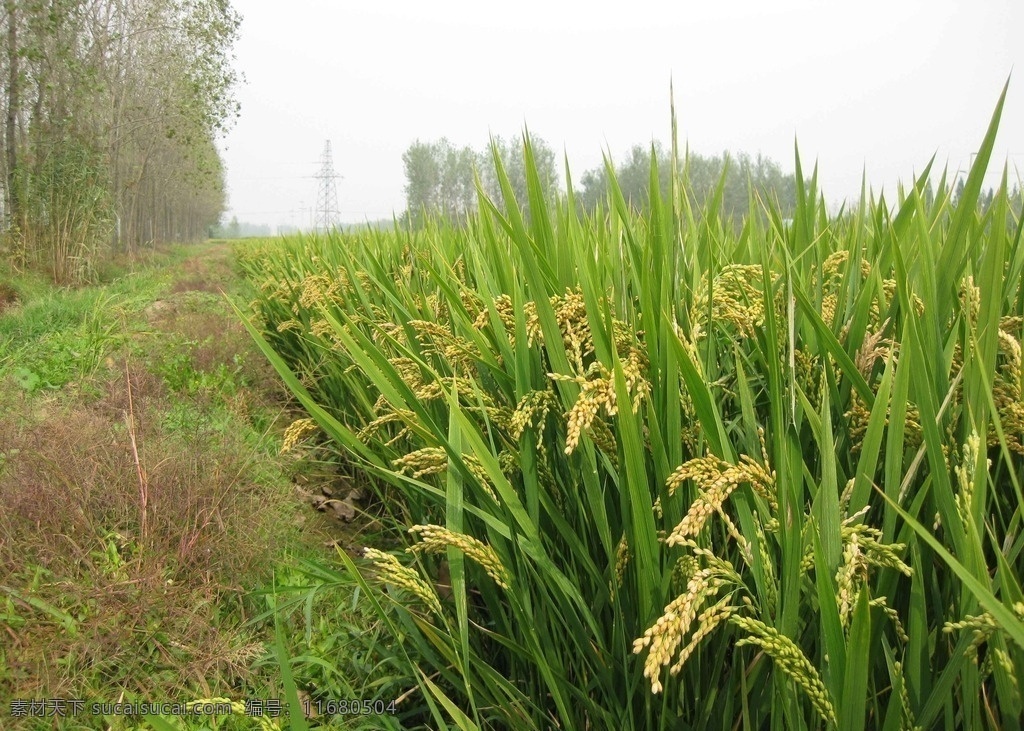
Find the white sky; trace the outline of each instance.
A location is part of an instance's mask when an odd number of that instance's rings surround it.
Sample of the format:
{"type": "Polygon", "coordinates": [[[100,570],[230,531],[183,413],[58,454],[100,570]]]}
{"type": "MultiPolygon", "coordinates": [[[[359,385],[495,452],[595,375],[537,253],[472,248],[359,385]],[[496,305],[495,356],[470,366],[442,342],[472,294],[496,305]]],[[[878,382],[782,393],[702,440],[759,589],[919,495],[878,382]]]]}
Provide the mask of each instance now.
{"type": "Polygon", "coordinates": [[[674,83],[680,142],[706,156],[727,150],[766,154],[791,172],[795,138],[807,172],[818,161],[822,187],[829,201],[858,197],[864,169],[871,186],[893,198],[896,180],[909,180],[933,155],[952,172],[966,165],[982,138],[1002,86],[1014,68],[988,183],[997,184],[1003,161],[1024,176],[1024,3],[1019,0],[858,0],[747,0],[690,2],[520,0],[516,2],[360,0],[234,0],[243,19],[236,64],[247,80],[238,90],[242,116],[221,143],[227,167],[230,215],[255,223],[308,224],[317,193],[316,175],[325,140],[332,140],[341,219],[347,223],[387,217],[405,208],[402,152],[416,139],[431,141],[444,136],[456,144],[482,148],[490,135],[519,136],[524,125],[568,157],[574,180],[598,164],[605,149],[618,161],[632,145],[670,138],[669,81],[674,83]]]}

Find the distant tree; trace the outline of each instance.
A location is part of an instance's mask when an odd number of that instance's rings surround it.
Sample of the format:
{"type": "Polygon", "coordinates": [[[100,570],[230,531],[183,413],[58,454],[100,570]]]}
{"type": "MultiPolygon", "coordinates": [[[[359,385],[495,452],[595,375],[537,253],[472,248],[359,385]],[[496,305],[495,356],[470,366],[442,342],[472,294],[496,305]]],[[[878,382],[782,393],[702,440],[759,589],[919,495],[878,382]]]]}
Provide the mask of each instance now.
{"type": "Polygon", "coordinates": [[[753,158],[745,153],[739,153],[732,164],[736,167],[735,175],[728,175],[726,190],[728,199],[725,205],[726,209],[735,219],[748,212],[750,187],[763,200],[774,198],[781,208],[784,217],[789,217],[795,209],[796,199],[796,186],[795,175],[783,173],[780,164],[760,154],[753,158]]]}
{"type": "Polygon", "coordinates": [[[982,210],[988,210],[991,206],[995,197],[995,190],[990,186],[987,191],[983,190],[980,194],[979,199],[979,205],[982,210]]]}
{"type": "MultiPolygon", "coordinates": [[[[476,174],[478,170],[484,192],[501,207],[504,203],[491,148],[475,152],[469,147],[455,147],[446,137],[434,142],[414,141],[403,154],[407,208],[405,220],[414,227],[422,226],[424,214],[442,215],[453,221],[458,221],[477,208],[476,174]]],[[[491,140],[509,180],[517,203],[528,212],[529,204],[524,146],[496,137],[491,140]]],[[[554,153],[544,140],[534,137],[530,141],[544,194],[550,201],[557,191],[558,179],[554,153]]]]}
{"type": "Polygon", "coordinates": [[[435,152],[436,145],[415,140],[402,156],[406,180],[405,190],[407,203],[407,211],[414,225],[420,225],[426,212],[436,210],[440,173],[440,165],[435,152]]]}
{"type": "MultiPolygon", "coordinates": [[[[983,212],[988,210],[994,202],[996,194],[995,189],[990,186],[987,189],[983,188],[979,191],[977,203],[977,207],[979,211],[983,212]]],[[[1011,212],[1020,210],[1021,189],[1016,186],[1007,191],[1007,198],[1009,206],[1011,212]]],[[[963,196],[965,188],[965,176],[959,177],[951,195],[951,200],[954,205],[958,205],[963,196]]]]}
{"type": "Polygon", "coordinates": [[[594,211],[607,196],[608,180],[607,171],[603,165],[586,171],[579,177],[580,187],[575,191],[577,204],[585,211],[594,211]]]}
{"type": "MultiPolygon", "coordinates": [[[[529,205],[525,156],[525,141],[515,142],[496,136],[491,141],[509,181],[514,197],[521,208],[528,213],[529,205]]],[[[542,138],[530,135],[530,143],[539,179],[546,199],[552,200],[557,192],[559,183],[555,153],[542,138]]],[[[480,155],[481,182],[485,192],[491,199],[500,205],[505,203],[494,162],[494,155],[491,148],[486,148],[480,155]]]]}
{"type": "Polygon", "coordinates": [[[954,204],[958,202],[962,196],[964,191],[965,185],[965,179],[961,177],[957,179],[956,184],[952,193],[952,200],[954,204]]]}
{"type": "MultiPolygon", "coordinates": [[[[652,148],[657,161],[658,169],[659,189],[664,197],[668,194],[670,170],[670,157],[659,142],[655,142],[650,146],[636,145],[631,148],[624,161],[615,167],[615,179],[625,201],[634,208],[644,207],[649,201],[649,192],[652,148]]],[[[602,165],[583,173],[580,179],[581,188],[576,191],[578,204],[586,210],[592,210],[599,204],[606,200],[608,193],[608,178],[606,166],[602,165]]]]}
{"type": "Polygon", "coordinates": [[[669,195],[670,155],[659,142],[655,142],[650,146],[635,145],[631,150],[625,162],[616,169],[616,178],[625,200],[633,206],[637,207],[648,204],[650,183],[652,150],[657,161],[658,169],[659,191],[663,197],[669,195]]]}
{"type": "Polygon", "coordinates": [[[436,142],[430,143],[415,140],[403,155],[406,181],[407,214],[415,227],[421,225],[424,212],[438,213],[455,221],[475,209],[474,166],[476,155],[470,147],[456,148],[445,137],[436,142]]]}
{"type": "Polygon", "coordinates": [[[1018,184],[1012,188],[1009,194],[1009,203],[1010,215],[1015,215],[1019,220],[1024,210],[1024,189],[1018,184]]]}
{"type": "MultiPolygon", "coordinates": [[[[749,191],[751,187],[758,196],[777,200],[784,215],[789,215],[795,208],[795,176],[784,174],[777,163],[759,154],[755,159],[742,153],[733,158],[728,155],[707,157],[691,152],[679,165],[680,170],[686,170],[687,192],[696,204],[703,205],[725,176],[722,205],[723,214],[738,220],[749,213],[749,191]]],[[[623,162],[615,167],[616,181],[626,202],[634,207],[646,206],[649,200],[652,151],[657,164],[659,187],[663,197],[668,195],[671,161],[671,155],[660,143],[655,142],[649,146],[635,145],[630,151],[623,162]]],[[[581,187],[577,192],[578,204],[586,210],[592,210],[606,200],[608,181],[604,165],[585,172],[580,179],[581,187]]]]}
{"type": "MultiPolygon", "coordinates": [[[[238,220],[237,216],[233,216],[227,225],[220,224],[210,227],[208,235],[212,238],[227,238],[232,239],[250,237],[270,237],[272,233],[271,226],[266,224],[257,224],[238,220]]],[[[284,227],[279,227],[279,233],[288,233],[288,230],[280,230],[284,227]]],[[[291,231],[297,231],[296,227],[291,227],[291,231]]]]}
{"type": "Polygon", "coordinates": [[[451,220],[458,220],[476,208],[476,193],[474,181],[474,169],[476,161],[476,155],[470,147],[455,148],[444,138],[440,147],[441,162],[439,190],[440,194],[439,207],[442,213],[451,220]]]}

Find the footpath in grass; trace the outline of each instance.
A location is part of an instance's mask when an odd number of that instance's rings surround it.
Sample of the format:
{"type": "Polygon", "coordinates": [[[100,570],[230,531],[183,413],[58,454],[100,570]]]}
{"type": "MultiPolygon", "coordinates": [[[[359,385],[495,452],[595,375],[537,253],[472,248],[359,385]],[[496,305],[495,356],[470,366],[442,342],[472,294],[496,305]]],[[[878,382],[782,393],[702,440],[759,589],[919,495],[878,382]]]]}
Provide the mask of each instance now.
{"type": "MultiPolygon", "coordinates": [[[[339,493],[339,479],[309,448],[281,453],[282,435],[294,409],[277,378],[240,323],[227,298],[243,306],[247,296],[226,242],[212,242],[201,246],[172,248],[110,274],[105,283],[72,290],[54,288],[39,277],[0,271],[0,729],[74,728],[139,729],[141,719],[90,713],[93,703],[188,701],[212,697],[274,701],[286,696],[275,651],[274,606],[279,603],[278,622],[285,653],[295,659],[292,668],[313,727],[337,728],[339,721],[317,713],[317,699],[360,691],[348,679],[366,673],[333,657],[360,621],[347,606],[351,591],[326,577],[310,584],[298,566],[313,560],[329,565],[332,552],[359,540],[355,530],[312,510],[300,496],[339,493]],[[19,702],[49,699],[84,700],[84,711],[61,718],[51,703],[40,718],[19,702]],[[307,587],[288,594],[287,606],[271,590],[286,585],[307,587]]],[[[170,718],[171,728],[261,728],[254,718],[236,717],[170,718]]],[[[345,657],[360,663],[360,655],[352,650],[345,657]]],[[[351,500],[342,512],[351,517],[351,500]]]]}

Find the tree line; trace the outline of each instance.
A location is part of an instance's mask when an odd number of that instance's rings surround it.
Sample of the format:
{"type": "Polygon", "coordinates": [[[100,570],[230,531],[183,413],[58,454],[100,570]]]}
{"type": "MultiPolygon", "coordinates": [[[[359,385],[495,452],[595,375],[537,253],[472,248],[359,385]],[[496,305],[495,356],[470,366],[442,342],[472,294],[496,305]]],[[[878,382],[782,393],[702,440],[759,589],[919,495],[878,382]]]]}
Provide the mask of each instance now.
{"type": "MultiPolygon", "coordinates": [[[[407,204],[405,219],[414,226],[420,225],[425,215],[438,214],[458,222],[478,207],[476,179],[486,195],[500,204],[503,199],[493,159],[496,153],[502,164],[517,202],[528,210],[526,171],[522,146],[497,136],[490,146],[478,151],[468,146],[458,147],[445,138],[432,142],[414,141],[403,155],[407,204]]],[[[700,204],[722,184],[721,210],[725,217],[738,221],[749,213],[750,191],[762,198],[776,200],[784,216],[789,216],[796,206],[796,179],[794,174],[784,172],[778,163],[760,154],[753,156],[748,154],[705,156],[690,152],[677,165],[685,171],[689,194],[700,204]]],[[[645,206],[649,199],[652,153],[656,162],[661,195],[667,196],[671,172],[671,154],[655,141],[651,146],[635,145],[614,169],[615,179],[627,203],[635,207],[645,206]]],[[[600,166],[583,173],[573,191],[581,212],[594,212],[600,205],[606,208],[609,191],[608,167],[600,166]]],[[[532,136],[530,141],[539,177],[550,201],[562,195],[555,153],[543,139],[532,136]]]]}
{"type": "MultiPolygon", "coordinates": [[[[699,206],[722,185],[721,211],[724,218],[738,221],[750,214],[751,192],[763,200],[773,199],[777,202],[784,217],[789,217],[796,206],[796,176],[792,173],[784,173],[778,162],[760,154],[753,156],[747,153],[712,155],[707,156],[689,152],[676,164],[684,172],[688,192],[699,206]]],[[[657,141],[649,147],[634,145],[623,161],[614,167],[616,181],[627,203],[635,207],[645,206],[648,202],[651,173],[652,153],[657,164],[660,193],[664,197],[668,197],[671,172],[671,154],[657,141]]],[[[608,170],[605,165],[585,172],[580,179],[581,186],[575,193],[584,210],[593,211],[608,195],[608,170]]]]}
{"type": "MultiPolygon", "coordinates": [[[[407,207],[405,217],[414,227],[422,224],[424,217],[433,214],[439,214],[453,221],[459,221],[477,208],[477,178],[489,198],[502,204],[504,199],[493,160],[494,153],[498,155],[518,202],[527,207],[526,168],[522,146],[499,136],[492,138],[491,145],[478,151],[468,146],[458,147],[445,138],[432,142],[414,141],[403,155],[406,186],[407,207]]],[[[532,138],[531,142],[537,170],[543,186],[548,191],[557,191],[558,179],[555,153],[545,141],[539,138],[532,138]]]]}
{"type": "Polygon", "coordinates": [[[3,106],[2,177],[3,234],[0,249],[13,263],[45,265],[59,282],[83,277],[97,256],[168,240],[187,241],[205,237],[210,226],[216,224],[225,205],[224,170],[214,142],[238,113],[232,90],[237,80],[230,51],[238,33],[239,18],[227,0],[4,0],[0,22],[0,102],[3,106]]]}

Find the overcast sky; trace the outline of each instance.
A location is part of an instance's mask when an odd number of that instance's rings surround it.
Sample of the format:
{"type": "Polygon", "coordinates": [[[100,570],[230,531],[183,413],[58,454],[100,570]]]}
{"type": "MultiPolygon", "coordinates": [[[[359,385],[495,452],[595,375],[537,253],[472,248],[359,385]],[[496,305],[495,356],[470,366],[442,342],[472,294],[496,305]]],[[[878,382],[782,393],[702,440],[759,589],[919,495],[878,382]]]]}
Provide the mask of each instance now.
{"type": "Polygon", "coordinates": [[[901,0],[842,2],[800,0],[632,2],[518,0],[514,3],[374,0],[234,0],[243,20],[236,64],[247,80],[237,91],[242,116],[221,143],[227,167],[230,215],[258,224],[307,224],[317,195],[316,175],[325,140],[332,141],[341,219],[347,223],[387,217],[404,209],[402,152],[414,141],[443,138],[480,149],[491,135],[518,136],[524,125],[568,158],[575,179],[600,163],[603,150],[620,160],[634,144],[670,140],[669,85],[674,82],[680,141],[705,156],[729,151],[761,152],[792,171],[794,138],[808,169],[817,160],[823,189],[829,201],[858,197],[863,170],[874,189],[894,194],[896,181],[919,172],[933,155],[952,172],[966,165],[982,138],[1002,86],[1014,68],[989,181],[996,184],[1003,160],[1024,175],[1024,3],[1019,0],[901,0]]]}

